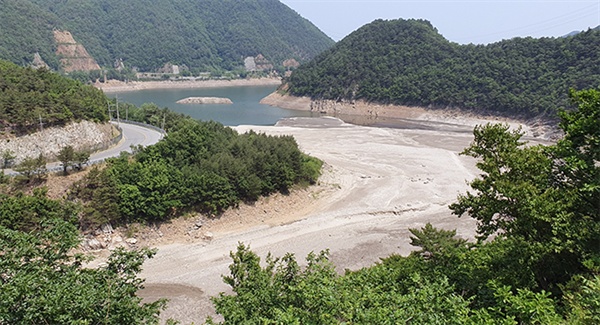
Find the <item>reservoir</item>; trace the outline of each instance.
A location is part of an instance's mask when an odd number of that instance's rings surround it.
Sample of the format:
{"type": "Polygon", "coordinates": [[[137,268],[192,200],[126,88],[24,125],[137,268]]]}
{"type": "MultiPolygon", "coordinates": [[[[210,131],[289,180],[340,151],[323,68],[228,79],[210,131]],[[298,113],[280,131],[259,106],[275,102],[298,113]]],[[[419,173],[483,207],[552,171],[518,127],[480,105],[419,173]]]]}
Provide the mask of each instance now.
{"type": "Polygon", "coordinates": [[[180,89],[151,89],[112,93],[106,94],[112,98],[118,97],[119,102],[127,102],[139,106],[145,103],[153,103],[162,108],[167,107],[172,111],[185,114],[199,120],[213,120],[228,126],[247,125],[273,125],[282,118],[297,117],[309,117],[314,115],[307,111],[287,110],[258,103],[263,98],[274,91],[277,86],[241,86],[237,87],[180,89]],[[233,104],[179,104],[175,102],[188,97],[222,97],[231,99],[233,104]]]}

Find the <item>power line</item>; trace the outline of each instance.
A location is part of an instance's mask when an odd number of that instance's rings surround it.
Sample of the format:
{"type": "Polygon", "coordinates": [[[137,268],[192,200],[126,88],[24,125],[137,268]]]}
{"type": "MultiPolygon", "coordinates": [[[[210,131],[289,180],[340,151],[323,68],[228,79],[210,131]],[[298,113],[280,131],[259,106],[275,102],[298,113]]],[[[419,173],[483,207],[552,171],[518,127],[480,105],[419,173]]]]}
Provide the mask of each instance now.
{"type": "MultiPolygon", "coordinates": [[[[467,37],[470,39],[479,39],[518,31],[527,30],[532,27],[541,26],[537,29],[529,30],[530,33],[544,31],[555,27],[564,25],[581,19],[596,14],[589,9],[598,8],[599,24],[600,26],[600,0],[598,3],[570,12],[566,14],[533,23],[501,31],[467,37]]],[[[466,37],[459,39],[468,39],[466,37]]]]}

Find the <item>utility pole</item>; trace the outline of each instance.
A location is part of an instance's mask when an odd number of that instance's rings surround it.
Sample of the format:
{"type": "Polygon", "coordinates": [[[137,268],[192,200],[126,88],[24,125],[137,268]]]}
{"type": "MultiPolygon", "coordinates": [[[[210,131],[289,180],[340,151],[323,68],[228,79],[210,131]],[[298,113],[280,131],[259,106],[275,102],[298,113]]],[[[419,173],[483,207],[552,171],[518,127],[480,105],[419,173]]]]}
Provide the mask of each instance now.
{"type": "Polygon", "coordinates": [[[109,121],[112,120],[111,109],[110,110],[111,105],[110,101],[107,97],[107,105],[108,109],[109,121]]]}
{"type": "Polygon", "coordinates": [[[40,128],[40,132],[43,132],[43,125],[44,123],[42,121],[41,113],[39,113],[39,120],[40,128]]]}
{"type": "Polygon", "coordinates": [[[117,125],[119,125],[120,121],[119,116],[118,101],[118,96],[116,96],[116,104],[117,120],[117,125]]]}

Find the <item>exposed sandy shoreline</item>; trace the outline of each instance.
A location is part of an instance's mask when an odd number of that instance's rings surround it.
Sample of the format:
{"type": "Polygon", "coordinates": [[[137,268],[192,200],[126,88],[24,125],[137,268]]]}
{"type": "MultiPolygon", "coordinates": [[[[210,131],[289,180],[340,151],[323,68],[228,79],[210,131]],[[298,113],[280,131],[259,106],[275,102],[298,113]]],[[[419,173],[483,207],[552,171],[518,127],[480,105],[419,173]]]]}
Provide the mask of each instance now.
{"type": "MultiPolygon", "coordinates": [[[[261,103],[286,109],[317,112],[324,115],[337,117],[351,124],[380,126],[394,123],[393,119],[405,119],[421,121],[468,125],[472,127],[489,122],[506,123],[514,127],[520,126],[528,137],[536,138],[555,139],[558,135],[555,127],[548,125],[547,121],[539,120],[523,121],[493,116],[483,116],[465,111],[456,109],[437,110],[418,107],[369,103],[364,101],[340,102],[329,100],[312,100],[307,97],[296,97],[284,95],[275,92],[261,100],[261,103]]],[[[211,88],[248,86],[281,86],[281,78],[261,78],[259,79],[209,80],[195,81],[160,81],[126,82],[111,80],[105,83],[97,83],[93,85],[107,93],[134,91],[149,89],[178,89],[211,88]]]]}
{"type": "MultiPolygon", "coordinates": [[[[424,108],[369,104],[364,102],[340,103],[329,101],[314,102],[307,98],[297,98],[272,94],[262,102],[287,109],[313,110],[323,114],[338,116],[347,121],[357,118],[379,125],[387,118],[413,124],[414,128],[394,128],[353,125],[332,117],[310,118],[293,118],[281,121],[275,126],[241,126],[234,128],[241,133],[251,130],[274,135],[293,135],[303,151],[324,160],[326,166],[319,184],[308,189],[294,192],[290,196],[278,195],[263,199],[253,205],[227,211],[220,219],[208,221],[199,229],[194,227],[196,219],[178,219],[157,229],[153,245],[159,248],[158,256],[146,262],[141,276],[146,279],[146,290],[140,294],[149,300],[163,296],[172,300],[162,319],[172,317],[185,323],[202,323],[206,316],[215,314],[208,298],[228,289],[220,277],[228,272],[229,252],[235,249],[238,242],[246,243],[263,258],[271,251],[276,257],[292,251],[301,263],[309,252],[329,249],[331,258],[340,271],[368,266],[391,254],[408,254],[412,249],[409,243],[409,228],[419,228],[430,222],[437,227],[457,230],[458,236],[469,239],[475,236],[474,220],[452,216],[447,206],[468,189],[466,182],[478,174],[474,159],[458,155],[471,142],[473,125],[504,121],[514,127],[521,127],[531,136],[541,136],[544,126],[522,125],[517,121],[472,115],[462,111],[430,110],[424,108]]],[[[181,88],[268,85],[279,85],[279,80],[261,79],[255,80],[192,82],[154,82],[111,86],[104,91],[121,91],[160,88],[181,88]]]]}
{"type": "Polygon", "coordinates": [[[221,219],[208,222],[201,228],[193,230],[194,220],[178,220],[185,225],[163,225],[158,231],[164,232],[157,256],[145,263],[142,277],[146,278],[147,291],[141,294],[147,298],[166,297],[172,300],[163,317],[173,317],[186,323],[201,322],[214,312],[209,297],[229,289],[222,281],[221,275],[228,274],[229,252],[235,249],[238,242],[244,242],[264,258],[268,251],[279,257],[288,252],[294,252],[301,263],[309,252],[330,249],[331,259],[340,271],[368,266],[391,254],[408,254],[412,249],[409,243],[409,228],[419,228],[430,222],[437,227],[456,230],[461,238],[474,238],[475,224],[472,219],[452,216],[447,206],[468,189],[466,181],[474,178],[478,173],[473,159],[458,155],[472,140],[471,125],[433,122],[418,122],[424,127],[411,129],[381,128],[352,125],[331,117],[316,118],[293,118],[282,121],[275,126],[241,126],[234,128],[241,133],[252,130],[274,135],[293,135],[303,151],[321,159],[327,164],[318,185],[306,190],[296,192],[290,197],[279,195],[261,200],[254,205],[228,211],[221,219]],[[165,241],[171,228],[180,229],[176,236],[177,240],[165,241]]]}
{"type": "Polygon", "coordinates": [[[250,86],[265,86],[270,85],[277,86],[281,84],[281,79],[277,78],[261,78],[259,79],[245,79],[223,80],[180,81],[134,81],[126,83],[121,81],[111,80],[105,83],[97,83],[93,85],[97,88],[102,89],[105,93],[133,91],[148,89],[171,89],[180,88],[184,89],[189,88],[216,88],[227,87],[250,86]]]}
{"type": "Polygon", "coordinates": [[[393,125],[395,119],[455,124],[466,125],[472,127],[488,123],[488,122],[509,124],[513,128],[521,127],[523,132],[529,137],[551,139],[556,137],[557,129],[546,121],[537,119],[524,121],[489,115],[481,115],[458,109],[428,109],[423,107],[395,105],[390,105],[371,103],[360,100],[350,102],[344,101],[322,100],[313,100],[308,97],[297,97],[285,95],[275,92],[261,100],[260,103],[287,109],[317,112],[323,115],[338,117],[346,122],[354,124],[379,126],[388,124],[393,125]]]}

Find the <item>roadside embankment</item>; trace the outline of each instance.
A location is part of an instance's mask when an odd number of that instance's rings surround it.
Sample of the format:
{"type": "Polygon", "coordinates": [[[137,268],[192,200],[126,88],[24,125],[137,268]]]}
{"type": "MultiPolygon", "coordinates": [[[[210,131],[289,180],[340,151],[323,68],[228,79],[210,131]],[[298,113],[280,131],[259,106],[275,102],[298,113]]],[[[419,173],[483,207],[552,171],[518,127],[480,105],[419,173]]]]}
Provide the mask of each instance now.
{"type": "Polygon", "coordinates": [[[100,124],[87,121],[75,122],[62,127],[45,128],[41,131],[26,136],[5,138],[0,143],[0,152],[11,151],[15,156],[14,164],[18,164],[24,159],[28,157],[36,157],[41,154],[47,159],[51,161],[56,157],[62,148],[70,145],[76,150],[83,150],[92,152],[104,149],[114,145],[113,140],[120,133],[111,123],[100,124]]]}

